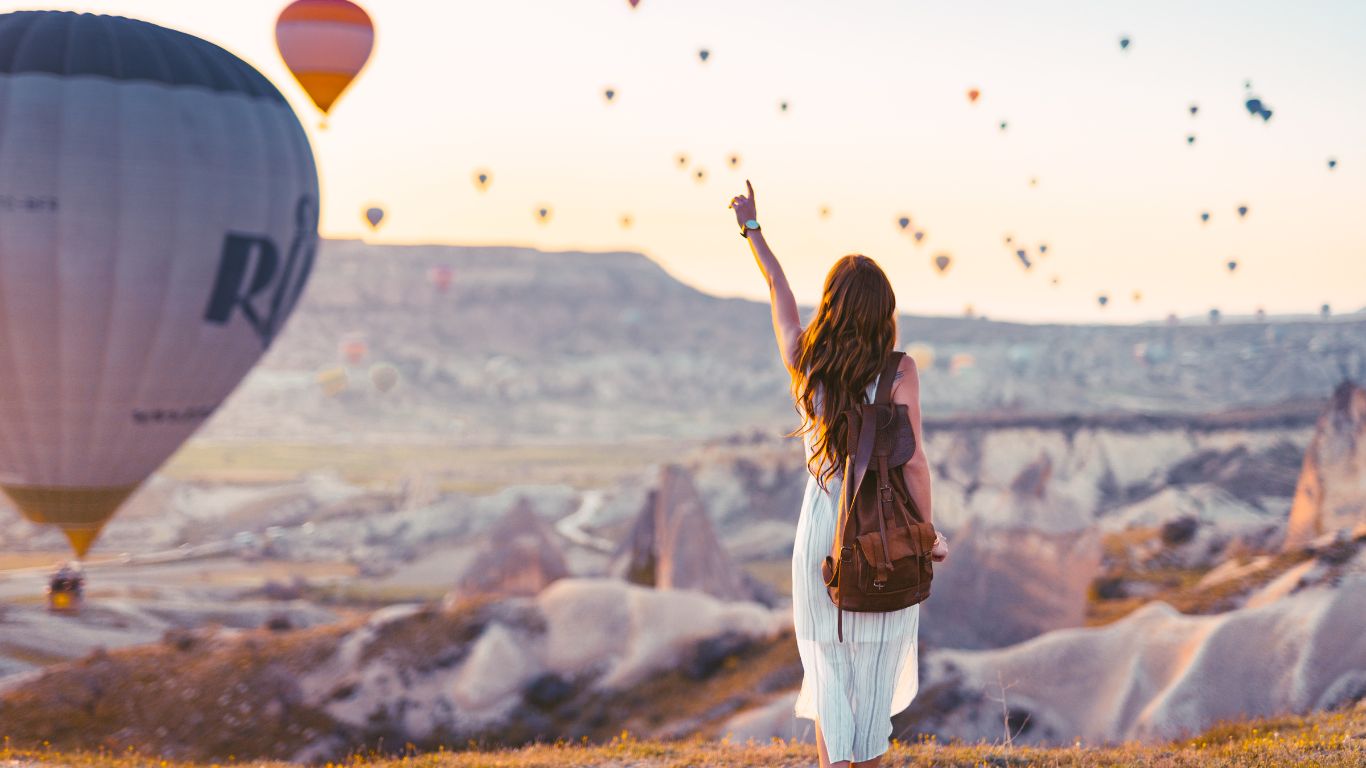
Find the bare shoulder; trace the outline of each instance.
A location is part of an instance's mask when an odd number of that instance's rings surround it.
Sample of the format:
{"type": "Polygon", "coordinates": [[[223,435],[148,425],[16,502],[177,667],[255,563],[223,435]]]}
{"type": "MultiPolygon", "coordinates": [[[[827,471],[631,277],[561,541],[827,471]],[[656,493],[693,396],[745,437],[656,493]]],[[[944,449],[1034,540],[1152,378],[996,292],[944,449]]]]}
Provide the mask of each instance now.
{"type": "Polygon", "coordinates": [[[892,394],[892,400],[903,402],[909,402],[918,395],[919,383],[918,369],[914,360],[910,355],[903,355],[898,367],[893,381],[892,394]]]}

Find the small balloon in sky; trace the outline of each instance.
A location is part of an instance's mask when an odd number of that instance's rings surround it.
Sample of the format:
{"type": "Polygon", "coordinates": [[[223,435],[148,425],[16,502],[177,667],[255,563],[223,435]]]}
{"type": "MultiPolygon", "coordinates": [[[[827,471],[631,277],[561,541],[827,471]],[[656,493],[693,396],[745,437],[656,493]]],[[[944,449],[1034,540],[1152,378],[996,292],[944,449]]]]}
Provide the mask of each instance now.
{"type": "Polygon", "coordinates": [[[604,90],[604,97],[607,102],[610,103],[614,100],[617,92],[614,88],[609,87],[604,90]]]}
{"type": "Polygon", "coordinates": [[[1026,271],[1032,268],[1032,263],[1029,258],[1027,253],[1024,249],[1020,249],[1015,252],[1017,257],[1026,271]]]}
{"type": "Polygon", "coordinates": [[[1007,235],[1004,237],[1004,241],[1007,246],[1012,245],[1014,241],[1013,235],[1007,235]]]}
{"type": "Polygon", "coordinates": [[[370,367],[369,373],[372,384],[382,393],[386,393],[393,389],[399,380],[399,372],[391,363],[381,362],[370,367]]]}
{"type": "Polygon", "coordinates": [[[1217,308],[1212,308],[1209,312],[1209,320],[1211,324],[1216,324],[1220,321],[1221,317],[1221,311],[1217,308]]]}
{"type": "Polygon", "coordinates": [[[980,90],[976,88],[970,88],[967,92],[967,96],[970,103],[975,103],[980,96],[980,90]]]}
{"type": "Polygon", "coordinates": [[[1327,303],[1323,303],[1320,308],[1320,314],[1322,318],[1327,318],[1331,316],[1331,306],[1327,303]]]}
{"type": "Polygon", "coordinates": [[[640,4],[640,0],[627,0],[631,8],[634,9],[640,4]]]}
{"type": "Polygon", "coordinates": [[[829,206],[821,206],[819,210],[819,214],[821,218],[828,218],[831,214],[831,210],[829,206]]]}
{"type": "Polygon", "coordinates": [[[1038,183],[1037,177],[1032,177],[1029,181],[1029,186],[1036,187],[1038,183]]]}
{"type": "Polygon", "coordinates": [[[1239,264],[1237,260],[1230,259],[1226,264],[1227,269],[1230,274],[1235,273],[1237,269],[1239,264]]]}
{"type": "Polygon", "coordinates": [[[1257,116],[1263,109],[1263,104],[1260,98],[1254,97],[1249,97],[1245,102],[1245,107],[1250,116],[1257,116]]]}
{"type": "Polygon", "coordinates": [[[925,239],[926,233],[922,230],[917,230],[913,235],[915,241],[918,245],[925,239]]]}
{"type": "Polygon", "coordinates": [[[709,59],[710,53],[709,49],[703,48],[699,50],[698,55],[700,60],[705,63],[709,59]]]}
{"type": "Polygon", "coordinates": [[[1038,248],[1040,255],[1046,255],[1048,250],[1047,244],[1039,244],[1038,248]]]}
{"type": "Polygon", "coordinates": [[[908,228],[911,222],[911,217],[903,215],[897,219],[897,223],[900,229],[904,230],[908,228]]]}
{"type": "Polygon", "coordinates": [[[1200,213],[1200,218],[1203,224],[1209,221],[1211,214],[1207,211],[1200,213]]]}
{"type": "Polygon", "coordinates": [[[999,124],[999,130],[1003,132],[1007,131],[1008,125],[1008,121],[1002,120],[999,124]]]}
{"type": "Polygon", "coordinates": [[[1257,307],[1255,313],[1256,320],[1260,322],[1265,321],[1266,317],[1266,310],[1262,307],[1257,307]]]}
{"type": "Polygon", "coordinates": [[[537,221],[542,224],[548,223],[553,214],[551,208],[544,205],[536,209],[535,214],[537,221]]]}
{"type": "Polygon", "coordinates": [[[1129,48],[1131,41],[1129,36],[1123,36],[1119,38],[1119,43],[1121,50],[1126,50],[1129,48]]]}
{"type": "Polygon", "coordinates": [[[385,211],[379,207],[368,207],[364,213],[365,218],[372,230],[377,230],[385,215],[385,211]]]}
{"type": "Polygon", "coordinates": [[[454,273],[453,268],[448,265],[443,264],[434,266],[429,270],[428,275],[429,280],[439,292],[444,293],[448,291],[452,283],[454,273]]]}
{"type": "Polygon", "coordinates": [[[1050,282],[1051,285],[1057,287],[1060,283],[1060,277],[1056,275],[1051,277],[1050,282]]]}
{"type": "Polygon", "coordinates": [[[1140,303],[1142,299],[1142,295],[1141,291],[1135,290],[1132,295],[1132,300],[1136,303],[1140,303]]]}
{"type": "Polygon", "coordinates": [[[476,171],[473,177],[476,187],[481,191],[487,190],[492,180],[492,176],[491,172],[485,169],[481,169],[476,171]]]}
{"type": "Polygon", "coordinates": [[[1245,204],[1240,206],[1236,209],[1240,218],[1245,218],[1250,208],[1245,204]]]}
{"type": "Polygon", "coordinates": [[[277,20],[276,29],[277,48],[287,67],[319,110],[326,116],[339,98],[365,66],[373,49],[375,34],[371,19],[363,9],[348,0],[297,0],[283,10],[277,20]]]}
{"type": "Polygon", "coordinates": [[[1337,165],[1337,160],[1334,158],[1329,158],[1327,162],[1327,166],[1330,171],[1335,169],[1337,165]]]}
{"type": "Polygon", "coordinates": [[[629,214],[623,214],[620,219],[620,226],[624,229],[628,229],[632,227],[634,222],[632,216],[629,214]]]}
{"type": "Polygon", "coordinates": [[[681,169],[686,168],[689,161],[688,155],[681,153],[676,156],[675,161],[678,168],[681,169]]]}
{"type": "Polygon", "coordinates": [[[1186,138],[1187,145],[1193,145],[1196,140],[1196,136],[1193,134],[1188,134],[1186,138]]]}
{"type": "Polygon", "coordinates": [[[780,111],[786,113],[789,109],[789,103],[786,101],[781,101],[779,107],[780,105],[780,111]]]}
{"type": "Polygon", "coordinates": [[[1097,296],[1097,301],[1100,306],[1104,307],[1108,304],[1109,300],[1108,295],[1102,293],[1097,296]]]}
{"type": "Polygon", "coordinates": [[[1273,112],[1270,108],[1264,107],[1257,113],[1263,120],[1265,123],[1271,119],[1273,112]]]}
{"type": "Polygon", "coordinates": [[[728,164],[732,169],[736,169],[740,165],[741,159],[738,154],[731,154],[728,158],[728,164]]]}
{"type": "Polygon", "coordinates": [[[698,167],[694,172],[694,178],[697,183],[704,183],[706,179],[706,173],[705,169],[698,167]]]}
{"type": "Polygon", "coordinates": [[[933,263],[936,269],[941,275],[946,273],[952,263],[952,259],[950,255],[941,253],[935,256],[933,260],[933,263]]]}
{"type": "Polygon", "coordinates": [[[1199,108],[1197,104],[1192,103],[1189,107],[1189,113],[1193,116],[1197,115],[1199,108]]]}

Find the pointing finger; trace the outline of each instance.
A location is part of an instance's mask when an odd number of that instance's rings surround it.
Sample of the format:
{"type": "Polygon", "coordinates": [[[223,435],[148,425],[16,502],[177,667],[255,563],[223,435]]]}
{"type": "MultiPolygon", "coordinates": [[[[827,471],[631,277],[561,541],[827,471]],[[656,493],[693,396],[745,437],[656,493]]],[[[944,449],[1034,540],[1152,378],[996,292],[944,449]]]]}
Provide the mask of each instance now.
{"type": "Polygon", "coordinates": [[[749,198],[752,202],[754,199],[754,192],[751,183],[747,178],[746,182],[749,193],[749,198]]]}

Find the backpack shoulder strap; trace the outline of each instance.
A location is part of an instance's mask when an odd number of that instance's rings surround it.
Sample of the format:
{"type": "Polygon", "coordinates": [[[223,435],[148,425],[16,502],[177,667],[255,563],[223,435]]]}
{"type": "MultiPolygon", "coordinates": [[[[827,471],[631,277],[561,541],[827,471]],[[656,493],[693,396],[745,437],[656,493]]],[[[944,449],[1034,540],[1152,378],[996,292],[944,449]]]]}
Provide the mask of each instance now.
{"type": "Polygon", "coordinates": [[[890,354],[883,370],[879,376],[875,404],[886,404],[890,402],[890,394],[894,378],[905,352],[897,350],[890,354]]]}

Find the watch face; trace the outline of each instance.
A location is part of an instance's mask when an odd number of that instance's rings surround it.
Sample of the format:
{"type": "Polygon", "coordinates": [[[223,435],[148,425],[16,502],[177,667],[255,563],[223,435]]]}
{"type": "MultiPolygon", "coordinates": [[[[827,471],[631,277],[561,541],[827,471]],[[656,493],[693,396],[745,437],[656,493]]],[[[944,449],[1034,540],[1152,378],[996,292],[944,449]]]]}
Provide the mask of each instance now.
{"type": "Polygon", "coordinates": [[[758,221],[754,219],[750,219],[745,222],[745,228],[753,230],[754,229],[758,229],[759,227],[758,221]]]}

